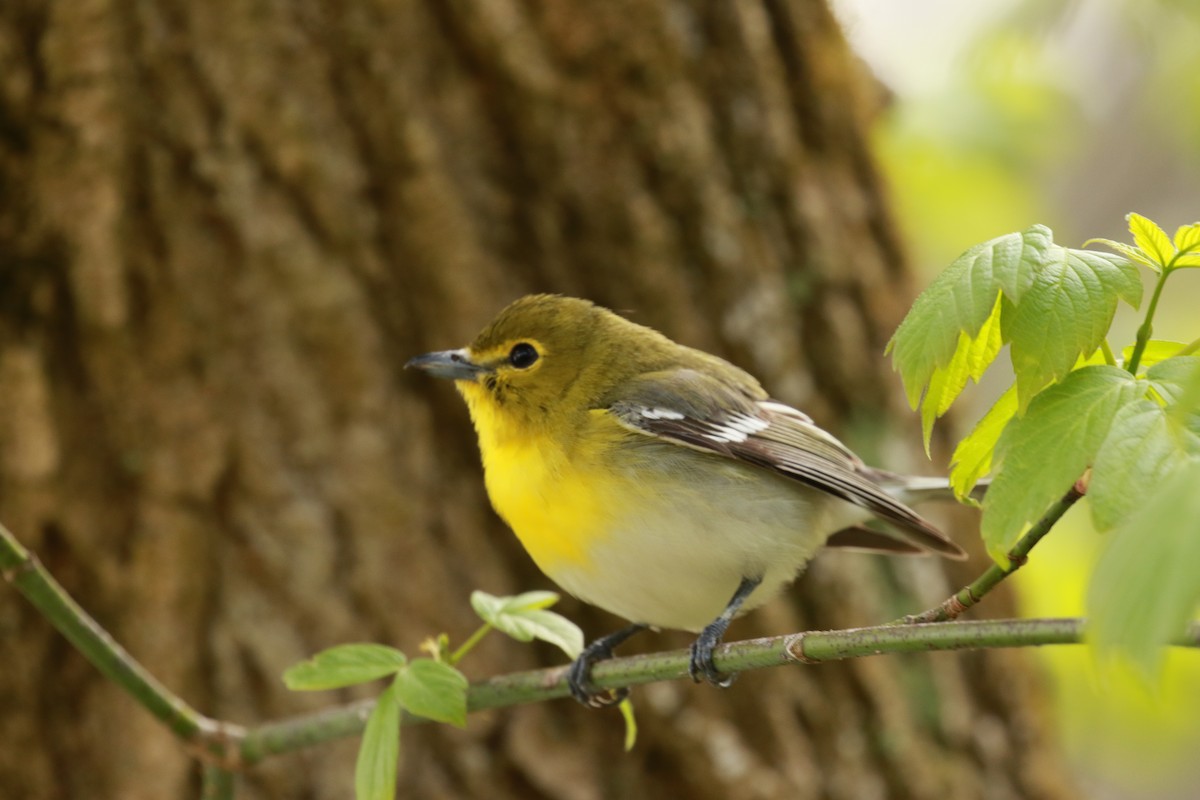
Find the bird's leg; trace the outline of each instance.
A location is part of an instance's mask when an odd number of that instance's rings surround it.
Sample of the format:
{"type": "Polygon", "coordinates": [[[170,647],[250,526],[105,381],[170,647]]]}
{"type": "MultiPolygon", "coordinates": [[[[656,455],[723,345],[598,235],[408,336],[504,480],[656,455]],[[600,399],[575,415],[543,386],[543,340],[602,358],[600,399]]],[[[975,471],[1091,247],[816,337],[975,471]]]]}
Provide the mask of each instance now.
{"type": "Polygon", "coordinates": [[[730,624],[745,600],[763,582],[761,577],[748,578],[744,577],[720,616],[704,628],[697,640],[691,646],[690,651],[689,674],[696,683],[703,678],[711,684],[724,688],[729,687],[736,675],[720,675],[713,661],[713,654],[730,624]]]}
{"type": "Polygon", "coordinates": [[[635,634],[647,628],[646,624],[634,624],[591,642],[574,661],[570,666],[567,675],[568,686],[573,697],[582,704],[595,708],[601,708],[617,704],[629,694],[627,688],[596,693],[589,688],[591,667],[596,663],[614,657],[613,649],[635,634]]]}

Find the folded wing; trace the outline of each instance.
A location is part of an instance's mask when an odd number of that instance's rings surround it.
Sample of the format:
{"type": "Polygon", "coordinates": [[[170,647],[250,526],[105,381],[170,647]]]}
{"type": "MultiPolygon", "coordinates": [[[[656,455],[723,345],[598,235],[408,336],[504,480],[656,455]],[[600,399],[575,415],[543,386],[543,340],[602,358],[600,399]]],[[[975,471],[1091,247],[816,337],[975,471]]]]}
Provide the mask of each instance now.
{"type": "Polygon", "coordinates": [[[965,558],[965,553],[926,520],[891,495],[872,479],[875,473],[837,439],[814,424],[808,416],[787,405],[748,394],[744,387],[732,386],[711,375],[692,369],[675,369],[647,374],[630,383],[608,408],[621,424],[635,431],[764,468],[867,509],[889,525],[888,534],[917,547],[952,558],[965,558]]]}

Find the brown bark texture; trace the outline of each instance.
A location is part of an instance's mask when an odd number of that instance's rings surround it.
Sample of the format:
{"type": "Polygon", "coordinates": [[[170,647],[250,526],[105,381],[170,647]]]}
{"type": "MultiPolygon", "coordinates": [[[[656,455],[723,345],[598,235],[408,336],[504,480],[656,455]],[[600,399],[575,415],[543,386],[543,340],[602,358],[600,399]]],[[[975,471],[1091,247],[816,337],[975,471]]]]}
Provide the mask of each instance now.
{"type": "MultiPolygon", "coordinates": [[[[249,725],[360,696],[356,693],[290,694],[279,681],[283,668],[337,642],[379,640],[415,653],[423,637],[444,630],[459,642],[475,627],[467,596],[550,587],[487,506],[471,426],[452,388],[401,368],[410,355],[463,344],[507,301],[534,290],[583,295],[751,369],[780,398],[797,404],[859,446],[905,416],[881,351],[912,293],[865,139],[870,93],[827,8],[815,0],[557,2],[553,0],[5,0],[0,6],[0,517],[117,639],[172,689],[210,715],[249,725]]],[[[636,691],[641,742],[623,755],[621,718],[563,701],[473,716],[464,732],[436,725],[404,730],[400,796],[516,798],[1057,798],[1071,796],[1039,708],[1044,698],[1023,654],[997,653],[891,658],[749,673],[727,691],[677,682],[636,691]]],[[[14,799],[195,797],[199,771],[182,746],[118,689],[105,682],[11,589],[0,598],[0,794],[14,799]]],[[[876,623],[932,603],[979,568],[839,554],[820,557],[789,595],[734,625],[730,638],[876,623]]],[[[240,777],[239,798],[348,797],[357,742],[345,741],[270,760],[240,777]]],[[[555,650],[492,637],[463,665],[472,678],[560,662],[555,650]]],[[[912,434],[870,451],[893,469],[918,465],[912,434]]],[[[594,637],[623,623],[569,600],[560,606],[594,637]]],[[[685,635],[645,636],[641,649],[685,646],[685,635]]],[[[956,520],[964,543],[974,540],[973,519],[956,520]]]]}

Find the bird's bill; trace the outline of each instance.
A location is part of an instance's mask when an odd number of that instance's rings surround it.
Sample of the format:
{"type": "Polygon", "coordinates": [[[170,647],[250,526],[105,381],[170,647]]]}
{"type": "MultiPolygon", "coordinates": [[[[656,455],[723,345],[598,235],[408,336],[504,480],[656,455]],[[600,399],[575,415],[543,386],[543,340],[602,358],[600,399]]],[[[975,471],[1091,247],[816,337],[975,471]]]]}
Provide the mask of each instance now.
{"type": "Polygon", "coordinates": [[[474,363],[466,349],[458,349],[428,353],[413,358],[406,363],[405,368],[419,369],[437,377],[458,381],[477,381],[480,375],[489,372],[487,368],[474,363]]]}

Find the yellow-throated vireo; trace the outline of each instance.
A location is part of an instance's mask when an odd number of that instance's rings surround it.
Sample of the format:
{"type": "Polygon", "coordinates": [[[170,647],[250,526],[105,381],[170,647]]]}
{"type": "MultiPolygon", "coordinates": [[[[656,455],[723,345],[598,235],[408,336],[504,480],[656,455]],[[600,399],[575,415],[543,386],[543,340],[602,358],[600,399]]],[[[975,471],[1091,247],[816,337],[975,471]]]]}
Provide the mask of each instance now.
{"type": "Polygon", "coordinates": [[[953,558],[965,557],[962,550],[905,504],[932,494],[947,495],[945,481],[901,476],[873,469],[802,412],[770,398],[755,378],[721,358],[675,343],[659,333],[582,299],[534,294],[508,305],[466,348],[422,355],[406,364],[452,381],[465,399],[478,436],[488,497],[542,571],[574,596],[630,620],[634,625],[593,642],[573,665],[568,678],[575,698],[594,705],[606,702],[587,688],[591,664],[612,655],[612,648],[645,626],[701,632],[691,651],[691,677],[728,685],[713,663],[713,653],[733,618],[762,604],[790,582],[823,544],[902,553],[932,552],[953,558]],[[886,533],[861,526],[873,518],[884,522],[886,533]]]}

